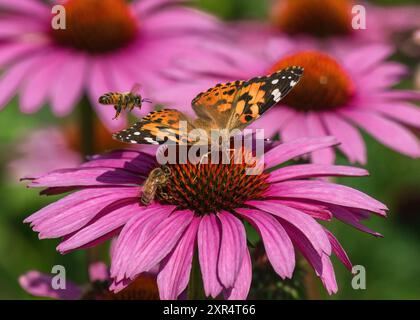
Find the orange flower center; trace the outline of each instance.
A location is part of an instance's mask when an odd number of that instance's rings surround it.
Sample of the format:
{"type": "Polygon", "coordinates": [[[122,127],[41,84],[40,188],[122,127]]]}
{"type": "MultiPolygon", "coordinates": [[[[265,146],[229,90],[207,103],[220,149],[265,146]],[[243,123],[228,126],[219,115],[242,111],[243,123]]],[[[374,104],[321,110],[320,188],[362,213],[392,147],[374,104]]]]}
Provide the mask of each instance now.
{"type": "Polygon", "coordinates": [[[346,71],[340,66],[338,62],[328,55],[315,51],[304,51],[283,58],[274,65],[269,71],[270,73],[282,69],[291,65],[298,65],[304,67],[305,71],[302,79],[296,86],[281,102],[282,103],[300,111],[323,110],[329,110],[342,105],[346,103],[354,93],[354,86],[352,81],[346,71]]]}
{"type": "Polygon", "coordinates": [[[68,46],[92,53],[102,53],[112,51],[125,46],[131,42],[137,33],[137,23],[128,6],[124,0],[69,0],[64,4],[66,19],[66,29],[52,29],[52,36],[55,41],[61,45],[68,46]]]}
{"type": "Polygon", "coordinates": [[[344,0],[324,0],[320,1],[314,0],[279,0],[274,5],[270,13],[272,21],[276,27],[289,34],[309,34],[320,37],[342,35],[347,35],[352,32],[351,21],[352,17],[351,12],[352,1],[344,0]]]}
{"type": "Polygon", "coordinates": [[[248,169],[255,168],[255,160],[246,162],[245,151],[242,155],[242,161],[234,161],[240,157],[239,153],[235,154],[233,151],[229,151],[230,163],[226,164],[222,164],[222,151],[219,155],[220,162],[212,161],[209,154],[208,164],[194,164],[190,163],[184,164],[172,164],[168,165],[171,173],[166,185],[158,190],[157,196],[161,202],[172,204],[181,209],[188,209],[193,211],[198,215],[202,215],[219,212],[221,210],[225,210],[230,211],[240,206],[246,201],[253,199],[261,199],[265,190],[270,186],[266,180],[269,174],[265,173],[250,175],[248,169]]]}

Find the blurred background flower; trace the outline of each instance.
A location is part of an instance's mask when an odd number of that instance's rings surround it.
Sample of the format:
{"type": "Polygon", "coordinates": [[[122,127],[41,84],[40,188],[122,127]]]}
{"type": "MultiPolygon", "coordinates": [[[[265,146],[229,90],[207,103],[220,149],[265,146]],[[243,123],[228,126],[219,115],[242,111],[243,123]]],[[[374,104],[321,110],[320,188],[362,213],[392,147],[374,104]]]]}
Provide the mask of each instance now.
{"type": "Polygon", "coordinates": [[[118,293],[114,293],[108,290],[110,282],[108,267],[102,262],[94,262],[89,267],[89,278],[90,282],[81,286],[67,280],[65,289],[57,288],[52,288],[53,278],[56,274],[45,274],[35,270],[30,271],[19,277],[19,283],[24,290],[30,294],[37,297],[42,297],[66,300],[158,300],[159,296],[156,281],[156,276],[152,274],[146,274],[138,278],[129,286],[118,293]]]}
{"type": "MultiPolygon", "coordinates": [[[[204,37],[211,42],[210,32],[213,33],[219,28],[217,20],[211,16],[193,9],[180,6],[178,0],[138,0],[128,3],[123,0],[75,0],[61,1],[65,7],[66,23],[65,29],[54,29],[51,25],[51,5],[40,0],[8,1],[2,0],[0,4],[0,68],[4,69],[0,79],[0,107],[4,107],[14,95],[19,94],[19,106],[23,113],[34,113],[48,102],[56,116],[66,116],[74,109],[84,94],[88,95],[90,104],[94,107],[101,120],[111,129],[121,128],[124,124],[124,116],[117,120],[112,120],[113,108],[101,106],[98,102],[98,97],[108,91],[129,91],[135,83],[140,83],[142,94],[150,98],[161,90],[163,85],[159,78],[158,69],[168,67],[168,58],[172,56],[177,49],[191,46],[196,36],[204,37]]],[[[151,109],[145,103],[143,113],[151,109]]]]}

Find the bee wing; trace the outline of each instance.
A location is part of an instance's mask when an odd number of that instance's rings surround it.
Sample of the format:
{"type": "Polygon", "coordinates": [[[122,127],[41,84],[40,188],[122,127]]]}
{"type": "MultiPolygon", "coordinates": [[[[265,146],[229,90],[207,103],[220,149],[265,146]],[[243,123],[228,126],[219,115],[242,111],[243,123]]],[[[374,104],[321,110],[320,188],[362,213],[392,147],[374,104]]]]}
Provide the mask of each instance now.
{"type": "Polygon", "coordinates": [[[135,83],[132,87],[130,91],[130,93],[135,94],[133,95],[137,95],[139,93],[141,86],[139,83],[135,83]]]}

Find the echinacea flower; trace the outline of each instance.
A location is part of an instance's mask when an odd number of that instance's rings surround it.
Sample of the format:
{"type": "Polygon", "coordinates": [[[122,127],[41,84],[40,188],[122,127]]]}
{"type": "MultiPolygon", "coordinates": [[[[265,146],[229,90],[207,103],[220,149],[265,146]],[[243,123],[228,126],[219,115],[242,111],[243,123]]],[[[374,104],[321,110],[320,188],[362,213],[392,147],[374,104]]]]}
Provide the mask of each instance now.
{"type": "Polygon", "coordinates": [[[89,283],[82,286],[77,285],[71,281],[66,281],[65,289],[60,287],[56,288],[53,287],[54,275],[42,273],[36,270],[32,270],[19,277],[19,283],[26,292],[34,296],[40,297],[44,297],[63,300],[155,300],[159,299],[155,276],[151,274],[139,277],[125,289],[118,293],[114,293],[108,290],[110,281],[108,268],[103,262],[95,262],[89,265],[89,283]]]}
{"type": "MultiPolygon", "coordinates": [[[[276,0],[269,8],[270,25],[265,29],[272,34],[280,33],[292,37],[310,37],[325,41],[326,39],[339,38],[354,42],[365,43],[377,42],[390,43],[396,35],[418,28],[420,24],[418,17],[420,10],[418,6],[379,6],[363,1],[341,0],[323,0],[322,2],[309,0],[276,0]]],[[[252,34],[252,22],[247,28],[252,34]]],[[[241,26],[247,27],[246,23],[241,26]]]]}
{"type": "MultiPolygon", "coordinates": [[[[177,83],[183,88],[184,96],[180,97],[176,92],[167,89],[161,97],[180,105],[186,105],[200,91],[206,90],[211,83],[247,79],[257,75],[271,73],[291,65],[298,65],[304,67],[305,71],[303,78],[285,98],[254,123],[254,127],[264,129],[266,136],[271,137],[279,132],[282,141],[288,141],[301,137],[334,135],[341,143],[339,148],[351,162],[366,163],[366,153],[364,140],[356,127],[363,129],[381,143],[398,152],[417,159],[420,155],[420,147],[418,139],[408,128],[420,128],[420,109],[412,101],[420,99],[420,91],[393,89],[407,72],[406,67],[396,62],[386,61],[393,51],[390,46],[377,44],[354,47],[350,44],[339,41],[327,49],[312,41],[306,41],[296,44],[282,37],[267,37],[265,48],[258,53],[247,46],[236,48],[221,43],[213,52],[200,59],[208,62],[202,63],[198,60],[190,59],[178,62],[178,66],[183,73],[177,83]],[[188,84],[183,79],[195,79],[188,84]]],[[[312,161],[319,163],[334,163],[335,155],[332,149],[325,149],[312,154],[312,161]]]]}
{"type": "MultiPolygon", "coordinates": [[[[129,91],[135,83],[141,84],[141,94],[149,98],[154,90],[161,89],[162,84],[156,71],[162,68],[168,67],[168,60],[178,48],[191,46],[196,35],[214,32],[218,27],[218,22],[210,16],[196,10],[177,5],[181,1],[173,0],[137,0],[129,3],[123,0],[75,0],[59,1],[65,8],[65,29],[53,29],[51,9],[54,3],[48,4],[40,0],[5,0],[0,2],[0,67],[3,71],[0,80],[0,107],[4,107],[12,97],[18,94],[20,108],[23,113],[34,113],[48,102],[56,116],[64,116],[70,113],[85,93],[103,122],[113,129],[121,128],[124,123],[124,117],[114,121],[110,121],[114,112],[113,108],[100,105],[97,98],[104,93],[111,91],[129,91]]],[[[150,104],[144,104],[145,112],[151,109],[150,104]]],[[[211,41],[211,37],[206,37],[206,41],[211,41]]]]}
{"type": "Polygon", "coordinates": [[[305,138],[277,145],[264,154],[264,172],[258,175],[246,174],[247,163],[211,164],[168,164],[170,174],[166,183],[157,189],[154,203],[144,207],[140,202],[144,182],[150,171],[159,166],[154,157],[138,151],[122,150],[96,156],[79,167],[53,171],[47,174],[30,178],[29,186],[46,188],[42,194],[56,194],[73,191],[72,193],[33,214],[25,220],[41,238],[63,238],[57,249],[61,253],[94,246],[112,237],[116,237],[111,257],[112,290],[119,291],[144,273],[158,266],[157,282],[161,299],[176,299],[184,292],[188,284],[196,244],[205,294],[215,298],[223,293],[228,299],[246,299],[252,280],[251,262],[243,221],[248,221],[260,234],[270,263],[281,278],[292,278],[295,265],[295,249],[299,250],[315,270],[329,293],[338,291],[330,256],[334,253],[351,270],[351,263],[336,238],[316,220],[327,222],[335,218],[360,230],[378,236],[360,222],[374,214],[385,216],[386,206],[358,190],[337,184],[308,178],[331,176],[363,176],[368,174],[364,169],[344,166],[309,164],[283,166],[279,170],[278,165],[306,153],[335,145],[337,141],[331,137],[318,138],[305,138]]]}

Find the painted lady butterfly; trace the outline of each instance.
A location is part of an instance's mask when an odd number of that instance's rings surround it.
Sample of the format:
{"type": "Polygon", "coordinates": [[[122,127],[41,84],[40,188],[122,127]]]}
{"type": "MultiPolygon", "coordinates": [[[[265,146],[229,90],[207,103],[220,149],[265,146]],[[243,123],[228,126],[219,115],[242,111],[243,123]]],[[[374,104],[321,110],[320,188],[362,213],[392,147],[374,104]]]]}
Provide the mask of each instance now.
{"type": "Polygon", "coordinates": [[[174,109],[167,109],[151,112],[134,125],[113,135],[114,138],[122,142],[144,144],[162,144],[168,141],[177,144],[191,144],[195,142],[187,139],[181,132],[180,121],[186,121],[188,128],[197,129],[202,129],[210,136],[211,129],[226,129],[230,131],[234,129],[242,130],[287,95],[298,82],[303,74],[303,67],[291,66],[267,76],[253,78],[247,81],[238,81],[222,84],[218,84],[214,87],[197,95],[192,101],[192,107],[198,117],[194,121],[186,115],[174,109]]]}

